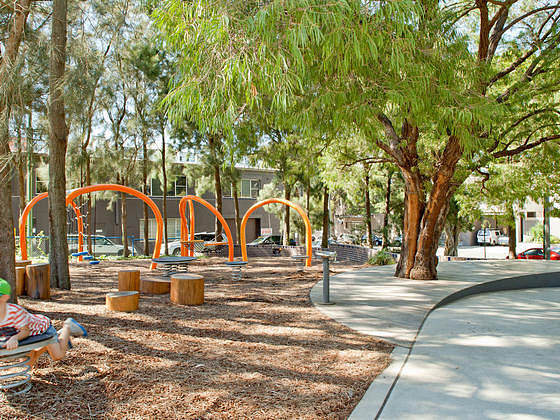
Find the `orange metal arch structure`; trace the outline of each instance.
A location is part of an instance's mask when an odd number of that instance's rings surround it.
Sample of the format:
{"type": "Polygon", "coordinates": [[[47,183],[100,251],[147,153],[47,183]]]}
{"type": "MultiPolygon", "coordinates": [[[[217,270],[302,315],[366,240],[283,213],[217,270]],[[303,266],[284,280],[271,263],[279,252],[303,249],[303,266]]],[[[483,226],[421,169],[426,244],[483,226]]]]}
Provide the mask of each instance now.
{"type": "Polygon", "coordinates": [[[228,260],[233,262],[234,256],[234,246],[231,232],[227,223],[220,212],[212,205],[205,200],[197,196],[191,195],[186,195],[181,200],[179,204],[179,211],[181,219],[181,254],[184,256],[187,250],[183,243],[183,242],[187,241],[188,230],[187,226],[185,212],[187,203],[188,201],[189,207],[190,242],[189,253],[192,257],[194,253],[194,243],[195,225],[193,200],[201,204],[211,211],[219,220],[223,228],[227,238],[228,248],[228,260]]]}
{"type": "MultiPolygon", "coordinates": [[[[70,192],[66,197],[66,204],[70,205],[76,197],[85,194],[98,191],[112,191],[123,192],[134,196],[144,201],[151,209],[155,216],[157,224],[157,229],[156,240],[153,258],[159,257],[163,233],[163,220],[160,212],[156,204],[146,195],[132,188],[116,184],[99,184],[78,188],[70,192]]],[[[44,198],[49,194],[43,193],[30,202],[24,211],[20,219],[20,232],[25,232],[25,222],[27,214],[36,202],[40,201],[39,197],[44,198]]],[[[26,237],[20,234],[20,245],[22,252],[22,260],[27,258],[25,238],[22,243],[21,239],[26,237]]],[[[155,269],[157,264],[152,262],[151,269],[155,269]]]]}
{"type": "MultiPolygon", "coordinates": [[[[25,260],[28,258],[27,250],[27,246],[25,234],[22,235],[21,232],[25,232],[26,222],[28,215],[31,210],[38,202],[47,197],[49,193],[45,192],[40,194],[35,197],[27,204],[22,213],[19,220],[20,242],[20,247],[22,255],[22,259],[25,260]]],[[[78,251],[82,253],[83,247],[83,235],[84,233],[82,216],[80,211],[76,204],[72,200],[70,203],[74,211],[77,218],[78,232],[78,251]]],[[[79,261],[83,260],[83,256],[79,256],[79,261]]]]}
{"type": "Polygon", "coordinates": [[[298,205],[288,200],[277,198],[264,200],[255,204],[249,208],[243,217],[240,228],[240,237],[242,256],[243,261],[247,261],[246,230],[246,225],[250,215],[257,209],[265,205],[274,203],[283,204],[296,210],[303,219],[306,229],[306,253],[308,257],[306,261],[306,266],[310,268],[312,259],[312,236],[311,225],[308,217],[304,210],[298,205]]]}

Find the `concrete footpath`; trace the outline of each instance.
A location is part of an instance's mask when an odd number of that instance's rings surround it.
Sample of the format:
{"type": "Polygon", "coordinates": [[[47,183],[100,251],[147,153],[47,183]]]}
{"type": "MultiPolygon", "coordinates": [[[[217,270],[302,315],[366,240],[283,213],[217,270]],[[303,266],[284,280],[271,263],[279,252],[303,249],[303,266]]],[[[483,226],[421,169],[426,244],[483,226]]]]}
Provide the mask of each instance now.
{"type": "MultiPolygon", "coordinates": [[[[520,369],[510,358],[500,358],[501,354],[511,353],[511,357],[526,362],[528,354],[535,352],[534,342],[549,343],[545,346],[557,360],[558,330],[543,328],[539,323],[541,319],[546,324],[558,319],[557,294],[550,292],[551,302],[531,294],[527,295],[527,305],[534,299],[542,299],[533,308],[536,313],[553,307],[552,314],[534,315],[535,323],[524,322],[514,296],[506,298],[499,311],[454,309],[480,298],[478,294],[491,291],[537,287],[560,287],[560,263],[548,261],[469,261],[465,262],[442,262],[438,267],[439,281],[418,281],[393,278],[394,266],[368,268],[331,277],[331,299],[335,305],[322,305],[322,281],[311,290],[311,298],[319,310],[334,319],[360,332],[378,337],[397,345],[392,355],[392,364],[374,382],[352,414],[354,419],[393,418],[501,418],[529,415],[535,418],[559,418],[553,404],[543,403],[553,411],[548,412],[542,407],[538,413],[531,414],[514,409],[510,412],[504,407],[516,407],[511,404],[517,397],[508,395],[509,389],[487,383],[488,389],[481,388],[477,381],[488,368],[482,361],[488,359],[497,370],[520,369]],[[456,322],[463,322],[463,326],[486,325],[501,336],[501,328],[506,324],[505,319],[520,327],[514,327],[508,340],[502,340],[492,335],[488,339],[493,345],[480,340],[481,334],[475,329],[465,333],[456,322]],[[501,397],[489,399],[483,413],[475,409],[481,406],[473,396],[481,392],[486,395],[503,393],[501,397]],[[448,370],[449,366],[456,371],[471,372],[472,381],[452,375],[448,370]],[[462,393],[464,405],[450,398],[462,393]],[[456,346],[457,337],[465,338],[465,346],[456,346]],[[506,345],[507,342],[526,343],[527,347],[506,345]],[[438,310],[428,317],[435,309],[451,302],[456,303],[438,310]],[[420,352],[427,348],[432,352],[428,358],[420,352]],[[474,357],[478,350],[484,351],[485,357],[474,357]],[[458,362],[463,359],[468,363],[462,368],[458,362]],[[436,327],[429,329],[433,317],[436,327]],[[472,313],[475,318],[470,320],[466,315],[472,313]],[[496,353],[490,356],[489,347],[496,353]],[[442,394],[442,389],[452,390],[442,394]],[[476,295],[461,302],[469,295],[476,295]],[[543,332],[541,337],[535,330],[543,332]],[[421,407],[419,401],[426,401],[421,407]]],[[[555,382],[555,396],[560,390],[557,366],[548,366],[546,361],[539,361],[540,372],[551,380],[542,387],[536,386],[532,390],[546,399],[546,387],[555,382]]],[[[528,377],[522,377],[532,371],[527,363],[516,378],[505,375],[505,381],[516,381],[523,390],[528,377]]],[[[488,309],[490,303],[483,303],[478,308],[488,309]]]]}

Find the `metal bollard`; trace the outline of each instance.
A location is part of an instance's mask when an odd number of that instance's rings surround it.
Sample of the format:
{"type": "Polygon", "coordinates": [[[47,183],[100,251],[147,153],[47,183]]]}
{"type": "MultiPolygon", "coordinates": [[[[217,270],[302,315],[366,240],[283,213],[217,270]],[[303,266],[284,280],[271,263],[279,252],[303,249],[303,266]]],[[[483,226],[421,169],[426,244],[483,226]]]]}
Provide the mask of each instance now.
{"type": "Polygon", "coordinates": [[[336,252],[332,251],[321,251],[316,253],[316,255],[321,257],[323,261],[323,300],[321,304],[328,305],[335,303],[330,301],[330,276],[329,272],[330,266],[330,259],[336,257],[336,252]]]}

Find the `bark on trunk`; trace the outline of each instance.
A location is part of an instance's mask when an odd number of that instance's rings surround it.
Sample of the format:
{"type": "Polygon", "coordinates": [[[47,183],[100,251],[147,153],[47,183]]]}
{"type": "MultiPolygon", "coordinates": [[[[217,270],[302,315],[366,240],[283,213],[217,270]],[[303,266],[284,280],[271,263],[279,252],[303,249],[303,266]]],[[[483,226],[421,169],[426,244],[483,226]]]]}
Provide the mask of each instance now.
{"type": "Polygon", "coordinates": [[[64,289],[70,289],[70,279],[68,265],[68,250],[66,234],[67,228],[66,223],[67,219],[65,202],[66,188],[65,165],[68,134],[68,129],[66,124],[63,93],[66,55],[67,25],[67,7],[66,0],[53,0],[51,48],[49,88],[50,95],[49,102],[49,203],[50,239],[49,245],[50,279],[51,287],[58,287],[64,289]]]}
{"type": "Polygon", "coordinates": [[[234,201],[235,218],[236,238],[236,243],[239,244],[240,242],[240,232],[241,218],[239,204],[239,200],[237,184],[238,183],[234,182],[232,184],[232,193],[234,201]]]}
{"type": "MultiPolygon", "coordinates": [[[[142,189],[144,194],[148,196],[148,166],[149,160],[147,144],[147,139],[145,135],[143,137],[143,153],[142,170],[143,182],[142,189]]],[[[149,215],[149,207],[145,202],[143,205],[143,217],[144,221],[143,226],[144,248],[143,255],[150,255],[149,248],[149,223],[148,219],[149,215]]]]}
{"type": "Polygon", "coordinates": [[[329,191],[326,185],[323,192],[323,207],[322,230],[322,235],[321,248],[328,248],[329,228],[329,191]]]}
{"type": "Polygon", "coordinates": [[[165,127],[161,125],[162,145],[162,165],[163,187],[163,209],[164,231],[165,255],[169,255],[168,240],[168,230],[167,207],[167,182],[166,159],[166,154],[165,147],[166,149],[165,132],[165,127]]]}
{"type": "Polygon", "coordinates": [[[121,218],[122,234],[123,254],[124,258],[129,256],[128,247],[128,241],[127,218],[127,210],[126,193],[121,192],[121,218]]]}
{"type": "Polygon", "coordinates": [[[446,234],[444,253],[445,256],[457,256],[458,254],[459,229],[457,225],[452,225],[446,222],[445,227],[445,236],[446,234]]]}
{"type": "MultiPolygon", "coordinates": [[[[216,208],[218,212],[222,213],[223,206],[222,193],[221,182],[220,165],[218,157],[218,153],[217,149],[219,146],[218,142],[219,142],[218,138],[214,136],[209,136],[209,144],[213,163],[214,175],[214,180],[216,203],[216,208]]],[[[222,228],[221,224],[216,217],[215,224],[215,234],[216,240],[219,240],[222,232],[222,228]]]]}
{"type": "MultiPolygon", "coordinates": [[[[283,222],[284,228],[283,245],[288,246],[290,242],[290,206],[284,206],[284,213],[283,222]]],[[[291,196],[291,187],[285,181],[284,186],[284,200],[290,200],[291,196]]]]}
{"type": "Polygon", "coordinates": [[[516,250],[516,228],[515,224],[511,225],[507,225],[507,234],[509,238],[508,245],[508,259],[516,259],[517,255],[516,250]]]}
{"type": "MultiPolygon", "coordinates": [[[[90,255],[93,255],[93,242],[92,237],[93,233],[92,228],[92,195],[87,193],[87,201],[86,224],[86,236],[87,248],[90,255]]],[[[86,174],[85,174],[87,186],[91,185],[91,167],[90,156],[86,153],[86,174]]]]}
{"type": "Polygon", "coordinates": [[[389,171],[387,176],[387,180],[385,198],[385,210],[383,218],[382,239],[382,248],[384,249],[388,247],[389,243],[388,237],[389,231],[388,233],[389,219],[390,208],[391,192],[392,180],[393,172],[389,171]]]}
{"type": "Polygon", "coordinates": [[[371,208],[370,193],[369,188],[370,190],[370,186],[369,165],[364,167],[365,172],[365,176],[364,180],[365,186],[365,206],[367,234],[368,236],[367,242],[369,247],[372,248],[374,244],[373,243],[373,234],[371,216],[371,208]]]}

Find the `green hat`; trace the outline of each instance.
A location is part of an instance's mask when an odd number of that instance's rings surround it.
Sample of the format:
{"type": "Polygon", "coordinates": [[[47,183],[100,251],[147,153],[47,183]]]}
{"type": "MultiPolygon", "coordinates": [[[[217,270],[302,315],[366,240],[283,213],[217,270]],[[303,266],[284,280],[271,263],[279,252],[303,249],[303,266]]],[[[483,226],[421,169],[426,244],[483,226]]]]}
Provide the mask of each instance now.
{"type": "Polygon", "coordinates": [[[9,283],[5,280],[1,278],[0,279],[0,295],[7,295],[11,294],[11,288],[9,283]]]}

